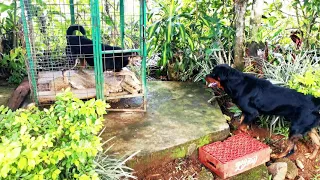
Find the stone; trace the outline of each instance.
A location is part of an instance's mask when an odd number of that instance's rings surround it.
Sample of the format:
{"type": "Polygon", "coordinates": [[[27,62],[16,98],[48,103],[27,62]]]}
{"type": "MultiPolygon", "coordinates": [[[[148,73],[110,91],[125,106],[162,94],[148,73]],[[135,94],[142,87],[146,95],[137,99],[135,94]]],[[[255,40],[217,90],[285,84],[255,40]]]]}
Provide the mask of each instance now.
{"type": "Polygon", "coordinates": [[[287,171],[286,178],[291,179],[295,179],[296,176],[298,176],[298,169],[294,162],[287,158],[281,158],[283,159],[279,159],[275,162],[286,162],[287,164],[288,169],[287,171]]]}
{"type": "MultiPolygon", "coordinates": [[[[149,81],[147,95],[147,112],[109,112],[105,117],[105,126],[108,131],[104,131],[101,135],[104,141],[116,136],[109,142],[115,145],[110,149],[109,153],[119,155],[120,158],[125,154],[131,154],[140,150],[140,152],[126,164],[138,172],[158,166],[176,159],[190,156],[190,154],[196,154],[197,149],[202,146],[213,142],[223,140],[229,136],[229,126],[216,100],[211,103],[206,102],[212,95],[203,83],[162,81],[149,81]]],[[[126,104],[133,108],[141,106],[143,98],[130,98],[113,104],[113,108],[117,108],[121,109],[126,104]]]]}
{"type": "Polygon", "coordinates": [[[269,173],[273,175],[273,180],[284,180],[286,176],[287,170],[287,163],[283,162],[277,162],[272,164],[270,164],[272,165],[268,166],[268,169],[269,173]]]}
{"type": "Polygon", "coordinates": [[[297,167],[301,169],[303,172],[304,170],[304,166],[302,162],[298,159],[296,159],[296,163],[297,167]]]}

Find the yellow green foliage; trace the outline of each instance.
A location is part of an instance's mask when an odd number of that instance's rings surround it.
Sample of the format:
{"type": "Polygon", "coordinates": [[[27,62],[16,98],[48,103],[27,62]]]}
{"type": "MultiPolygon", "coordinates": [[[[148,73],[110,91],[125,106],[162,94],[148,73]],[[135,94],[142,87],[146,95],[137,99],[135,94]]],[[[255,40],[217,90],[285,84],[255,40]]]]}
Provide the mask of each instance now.
{"type": "Polygon", "coordinates": [[[103,101],[94,99],[84,102],[74,97],[71,92],[67,91],[58,95],[56,103],[48,109],[40,110],[36,107],[32,107],[28,109],[20,109],[14,112],[3,106],[0,106],[0,179],[91,179],[98,179],[98,174],[94,171],[95,167],[93,161],[98,152],[103,149],[99,138],[96,134],[102,129],[104,118],[101,116],[107,112],[105,110],[108,105],[103,101]]]}
{"type": "Polygon", "coordinates": [[[298,74],[294,75],[292,79],[288,82],[289,87],[298,91],[304,94],[310,94],[316,97],[320,97],[320,68],[318,67],[311,67],[302,75],[298,74]]]}

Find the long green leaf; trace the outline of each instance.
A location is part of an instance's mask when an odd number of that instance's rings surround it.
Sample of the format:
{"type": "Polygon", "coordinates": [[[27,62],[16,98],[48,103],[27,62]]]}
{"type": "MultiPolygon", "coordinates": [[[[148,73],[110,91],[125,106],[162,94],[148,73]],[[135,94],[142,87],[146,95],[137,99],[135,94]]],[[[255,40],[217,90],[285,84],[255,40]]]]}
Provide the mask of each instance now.
{"type": "Polygon", "coordinates": [[[177,16],[179,17],[183,17],[188,19],[192,19],[193,17],[191,13],[182,13],[177,16]]]}
{"type": "Polygon", "coordinates": [[[167,37],[166,36],[166,41],[169,42],[171,41],[172,27],[172,23],[174,12],[175,0],[171,0],[170,8],[169,13],[169,15],[168,22],[169,20],[166,33],[167,37]]]}
{"type": "Polygon", "coordinates": [[[283,30],[282,28],[280,29],[274,33],[274,34],[271,39],[273,39],[277,37],[283,30]]]}
{"type": "Polygon", "coordinates": [[[149,27],[148,29],[149,33],[148,31],[148,36],[149,38],[153,37],[154,34],[158,28],[160,24],[160,22],[158,21],[156,22],[149,27]]]}
{"type": "Polygon", "coordinates": [[[208,21],[204,18],[201,16],[200,17],[200,18],[206,26],[210,27],[210,25],[208,21]]]}
{"type": "Polygon", "coordinates": [[[2,13],[10,9],[13,9],[13,5],[7,5],[3,3],[0,3],[0,13],[2,13]]]}
{"type": "Polygon", "coordinates": [[[108,15],[104,14],[103,13],[104,20],[106,24],[112,27],[113,27],[113,23],[112,20],[108,15]]]}
{"type": "Polygon", "coordinates": [[[186,37],[186,33],[185,26],[184,25],[179,23],[178,26],[180,34],[180,35],[181,38],[184,42],[186,37]]]}
{"type": "Polygon", "coordinates": [[[194,44],[192,40],[188,34],[187,39],[188,43],[192,51],[194,50],[194,44]]]}
{"type": "Polygon", "coordinates": [[[166,55],[168,55],[167,52],[168,51],[167,47],[167,43],[165,43],[163,47],[163,51],[162,54],[163,52],[162,59],[162,66],[165,66],[167,63],[168,56],[166,55]]]}

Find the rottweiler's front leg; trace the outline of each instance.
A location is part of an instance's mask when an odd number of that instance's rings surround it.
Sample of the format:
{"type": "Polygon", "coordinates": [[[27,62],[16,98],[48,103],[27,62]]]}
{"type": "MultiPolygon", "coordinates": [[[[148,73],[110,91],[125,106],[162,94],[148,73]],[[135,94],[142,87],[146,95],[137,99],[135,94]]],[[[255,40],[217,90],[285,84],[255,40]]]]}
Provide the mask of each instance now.
{"type": "Polygon", "coordinates": [[[240,120],[240,126],[239,124],[238,128],[241,132],[248,133],[248,125],[244,123],[243,123],[245,116],[246,115],[242,114],[240,120]]]}
{"type": "Polygon", "coordinates": [[[248,106],[244,107],[246,108],[242,108],[242,112],[243,112],[241,117],[240,120],[240,126],[237,128],[241,131],[247,133],[248,131],[248,125],[250,125],[254,120],[255,119],[259,116],[259,114],[257,110],[248,106]]]}

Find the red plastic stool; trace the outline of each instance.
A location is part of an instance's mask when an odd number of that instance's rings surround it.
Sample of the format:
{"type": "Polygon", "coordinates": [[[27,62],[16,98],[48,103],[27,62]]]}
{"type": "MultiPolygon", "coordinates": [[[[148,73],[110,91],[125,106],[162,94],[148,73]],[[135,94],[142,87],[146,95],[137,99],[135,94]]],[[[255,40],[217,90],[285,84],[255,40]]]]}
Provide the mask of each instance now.
{"type": "Polygon", "coordinates": [[[255,167],[260,165],[270,160],[271,148],[265,144],[255,139],[244,133],[240,133],[229,138],[222,142],[221,141],[212,143],[205,146],[199,148],[199,161],[212,171],[222,178],[227,178],[241,173],[255,167]]]}

